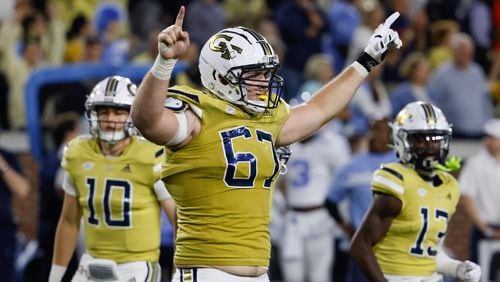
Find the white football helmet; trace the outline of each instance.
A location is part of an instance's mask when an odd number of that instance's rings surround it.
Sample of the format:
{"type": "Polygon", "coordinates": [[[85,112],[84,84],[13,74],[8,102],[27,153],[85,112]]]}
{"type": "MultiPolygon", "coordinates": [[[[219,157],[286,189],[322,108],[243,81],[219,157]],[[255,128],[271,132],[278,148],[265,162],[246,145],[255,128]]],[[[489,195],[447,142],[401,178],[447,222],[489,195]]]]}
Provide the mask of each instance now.
{"type": "Polygon", "coordinates": [[[122,130],[116,131],[105,131],[100,129],[98,111],[99,107],[110,107],[130,109],[137,91],[137,86],[127,78],[119,76],[110,76],[99,82],[88,96],[85,104],[87,117],[89,121],[91,135],[103,141],[110,142],[117,142],[137,133],[131,121],[130,115],[125,122],[122,130]]]}
{"type": "Polygon", "coordinates": [[[275,74],[279,66],[279,60],[272,47],[262,35],[250,29],[243,27],[226,28],[212,36],[205,44],[200,52],[199,67],[202,84],[206,88],[212,93],[229,102],[240,106],[250,113],[254,114],[263,112],[265,109],[274,108],[278,106],[280,100],[283,84],[283,78],[275,74]],[[267,93],[261,93],[265,95],[259,95],[260,101],[252,100],[248,99],[246,86],[254,83],[261,86],[263,82],[267,84],[267,93]],[[244,79],[242,74],[250,71],[262,71],[266,72],[266,80],[244,79]]]}
{"type": "Polygon", "coordinates": [[[427,171],[432,171],[435,167],[436,162],[443,165],[448,153],[452,131],[451,126],[448,122],[440,109],[429,103],[418,101],[407,104],[397,115],[394,122],[390,124],[392,128],[392,132],[393,144],[398,157],[402,163],[410,163],[414,165],[416,169],[427,171]]]}

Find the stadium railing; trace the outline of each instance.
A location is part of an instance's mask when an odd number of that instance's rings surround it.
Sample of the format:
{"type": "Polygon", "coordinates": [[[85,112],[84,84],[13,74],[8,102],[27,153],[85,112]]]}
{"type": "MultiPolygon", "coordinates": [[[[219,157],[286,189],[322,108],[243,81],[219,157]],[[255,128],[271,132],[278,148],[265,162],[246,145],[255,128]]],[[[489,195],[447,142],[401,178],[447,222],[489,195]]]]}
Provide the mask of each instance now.
{"type": "MultiPolygon", "coordinates": [[[[31,152],[38,161],[41,161],[44,155],[42,127],[40,109],[40,90],[43,86],[48,84],[67,83],[75,82],[92,79],[99,79],[113,75],[119,75],[127,77],[133,81],[140,82],[152,64],[136,65],[130,65],[118,66],[98,64],[77,64],[75,65],[64,65],[56,67],[51,67],[43,68],[33,72],[30,76],[25,87],[25,102],[27,118],[27,129],[31,152]]],[[[174,76],[176,71],[174,68],[174,76]]]]}

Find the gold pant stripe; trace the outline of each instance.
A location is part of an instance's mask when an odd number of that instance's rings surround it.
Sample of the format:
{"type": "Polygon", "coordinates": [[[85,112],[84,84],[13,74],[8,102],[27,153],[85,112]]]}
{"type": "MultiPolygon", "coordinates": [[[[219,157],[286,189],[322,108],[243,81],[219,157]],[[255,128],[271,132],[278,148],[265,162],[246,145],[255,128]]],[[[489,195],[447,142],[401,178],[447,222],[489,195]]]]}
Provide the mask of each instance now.
{"type": "Polygon", "coordinates": [[[180,269],[180,282],[197,282],[197,268],[189,268],[187,269],[180,269]]]}
{"type": "Polygon", "coordinates": [[[156,282],[160,280],[159,277],[159,272],[158,264],[156,263],[147,262],[147,266],[149,271],[148,279],[145,280],[147,281],[156,282]]]}

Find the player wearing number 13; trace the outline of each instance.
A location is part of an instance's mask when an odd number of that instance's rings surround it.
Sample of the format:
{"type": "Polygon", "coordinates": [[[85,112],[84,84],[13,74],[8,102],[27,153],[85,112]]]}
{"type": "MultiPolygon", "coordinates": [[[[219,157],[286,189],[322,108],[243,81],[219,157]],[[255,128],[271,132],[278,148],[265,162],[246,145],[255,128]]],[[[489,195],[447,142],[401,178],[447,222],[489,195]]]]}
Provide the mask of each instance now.
{"type": "Polygon", "coordinates": [[[169,86],[170,77],[177,58],[187,51],[189,44],[189,34],[182,29],[185,8],[181,7],[174,24],[168,27],[158,35],[159,53],[153,66],[141,83],[132,110],[133,123],[148,140],[169,147],[169,157],[162,177],[176,203],[178,219],[178,229],[174,262],[178,268],[173,281],[223,282],[228,281],[269,281],[266,273],[270,256],[270,241],[269,230],[271,194],[280,170],[280,163],[274,147],[287,145],[311,135],[332,118],[344,107],[371,69],[380,62],[389,45],[402,46],[398,34],[389,27],[399,17],[397,12],[376,30],[367,47],[359,59],[323,88],[307,103],[291,108],[280,98],[283,79],[275,74],[280,62],[267,40],[257,32],[244,27],[227,28],[213,35],[202,48],[199,60],[199,68],[204,91],[199,91],[183,86],[169,86]]]}
{"type": "Polygon", "coordinates": [[[82,217],[85,244],[89,253],[83,255],[73,281],[159,281],[159,256],[161,219],[160,206],[165,209],[170,218],[173,218],[172,206],[173,202],[160,178],[161,169],[165,158],[165,149],[137,136],[130,120],[129,111],[137,88],[128,78],[113,76],[99,82],[88,97],[86,103],[91,135],[82,135],[72,140],[65,150],[61,164],[65,172],[65,178],[63,186],[65,192],[64,203],[56,233],[53,264],[51,270],[49,281],[60,281],[74,250],[82,217]]]}
{"type": "Polygon", "coordinates": [[[445,162],[448,152],[452,129],[441,111],[430,103],[414,102],[407,105],[396,117],[395,121],[391,124],[395,150],[400,162],[385,164],[373,174],[372,181],[373,201],[361,225],[352,239],[350,250],[370,281],[407,281],[411,282],[432,281],[441,281],[441,274],[469,281],[479,281],[481,271],[479,266],[469,261],[462,262],[449,258],[441,249],[448,223],[456,209],[460,194],[457,181],[452,175],[446,172],[458,168],[459,164],[449,161],[445,162]]]}

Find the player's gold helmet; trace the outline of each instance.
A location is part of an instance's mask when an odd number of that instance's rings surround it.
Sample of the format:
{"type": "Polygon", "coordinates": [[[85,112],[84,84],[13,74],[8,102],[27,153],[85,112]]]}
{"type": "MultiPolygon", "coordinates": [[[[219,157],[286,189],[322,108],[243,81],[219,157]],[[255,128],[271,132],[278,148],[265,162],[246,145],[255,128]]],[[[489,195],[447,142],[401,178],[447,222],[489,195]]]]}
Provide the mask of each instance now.
{"type": "Polygon", "coordinates": [[[250,29],[243,27],[235,27],[222,30],[211,37],[204,45],[200,53],[199,66],[202,84],[206,88],[212,93],[227,101],[240,106],[251,113],[259,113],[269,108],[274,108],[278,106],[283,86],[283,78],[275,74],[279,66],[279,60],[272,47],[262,35],[250,29]],[[249,99],[247,93],[247,86],[256,85],[261,85],[267,82],[267,93],[263,93],[259,101],[249,99]],[[266,75],[266,80],[244,79],[243,74],[251,71],[263,71],[266,75]]]}
{"type": "Polygon", "coordinates": [[[430,171],[435,168],[436,162],[444,165],[449,149],[452,131],[451,126],[448,122],[440,109],[429,103],[418,101],[407,104],[397,115],[395,121],[391,123],[393,143],[395,149],[398,157],[402,163],[411,163],[418,169],[430,171]]]}
{"type": "Polygon", "coordinates": [[[136,85],[127,78],[119,76],[112,76],[106,78],[98,83],[87,97],[85,105],[86,109],[86,114],[90,124],[90,131],[91,135],[103,141],[110,142],[116,142],[124,139],[136,133],[135,129],[131,121],[130,115],[125,122],[122,130],[114,131],[113,132],[101,130],[99,123],[98,109],[101,107],[123,108],[128,109],[129,112],[135,96],[137,89],[136,85]]]}

